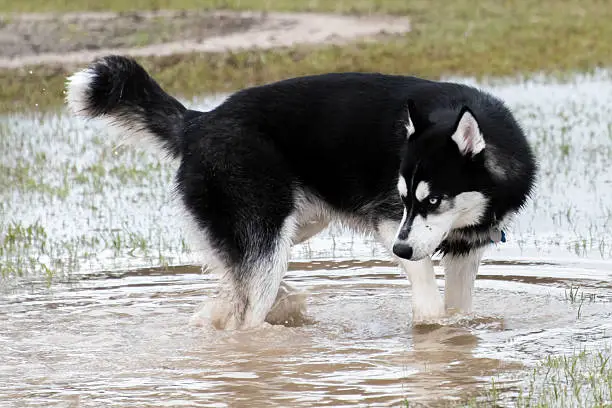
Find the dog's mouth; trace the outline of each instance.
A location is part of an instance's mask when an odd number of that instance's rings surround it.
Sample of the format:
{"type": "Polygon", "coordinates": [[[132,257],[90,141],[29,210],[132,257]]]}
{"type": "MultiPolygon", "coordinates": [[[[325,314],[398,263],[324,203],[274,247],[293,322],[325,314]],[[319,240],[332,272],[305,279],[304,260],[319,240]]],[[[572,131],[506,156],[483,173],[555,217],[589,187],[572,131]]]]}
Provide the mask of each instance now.
{"type": "Polygon", "coordinates": [[[433,254],[433,253],[431,254],[426,254],[422,256],[417,256],[419,257],[414,256],[410,259],[408,260],[415,262],[417,262],[427,258],[427,257],[431,257],[433,254]]]}

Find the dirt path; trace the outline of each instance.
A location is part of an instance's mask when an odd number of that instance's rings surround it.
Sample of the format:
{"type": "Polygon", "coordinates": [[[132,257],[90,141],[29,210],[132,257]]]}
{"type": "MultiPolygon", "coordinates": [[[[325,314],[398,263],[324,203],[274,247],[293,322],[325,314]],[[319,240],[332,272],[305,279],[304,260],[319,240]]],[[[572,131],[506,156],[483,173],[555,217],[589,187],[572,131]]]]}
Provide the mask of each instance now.
{"type": "Polygon", "coordinates": [[[382,35],[402,34],[410,30],[409,21],[405,18],[386,16],[350,16],[304,13],[222,12],[188,12],[158,11],[160,12],[106,13],[27,14],[0,16],[0,68],[15,68],[27,65],[46,64],[72,64],[86,62],[103,55],[114,53],[136,56],[164,56],[181,53],[198,52],[217,52],[255,48],[265,49],[301,44],[340,43],[358,39],[370,39],[382,35]]]}

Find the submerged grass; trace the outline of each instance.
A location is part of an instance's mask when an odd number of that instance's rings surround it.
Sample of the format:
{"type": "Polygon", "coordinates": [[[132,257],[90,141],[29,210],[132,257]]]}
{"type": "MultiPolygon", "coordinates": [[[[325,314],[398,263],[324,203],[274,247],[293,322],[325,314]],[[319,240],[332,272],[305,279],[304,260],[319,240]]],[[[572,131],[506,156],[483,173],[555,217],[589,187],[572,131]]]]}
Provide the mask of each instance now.
{"type": "MultiPolygon", "coordinates": [[[[68,275],[84,267],[106,267],[109,261],[123,268],[130,265],[148,266],[188,259],[189,251],[175,225],[166,221],[176,218],[170,192],[175,168],[143,148],[116,148],[117,138],[102,125],[75,120],[72,116],[49,114],[35,115],[11,115],[0,118],[0,227],[0,245],[4,244],[2,237],[16,235],[9,230],[10,222],[18,221],[24,229],[43,221],[47,235],[44,245],[17,246],[5,244],[0,250],[0,276],[36,276],[47,267],[59,275],[68,275]]],[[[528,132],[541,165],[538,189],[519,220],[509,232],[518,249],[543,253],[550,250],[574,253],[579,256],[599,256],[604,259],[612,256],[610,229],[612,218],[608,171],[612,158],[609,94],[609,81],[595,78],[585,79],[584,86],[560,86],[531,84],[526,87],[495,85],[490,90],[506,100],[528,132]],[[560,147],[569,144],[573,147],[567,151],[560,147]]],[[[583,318],[587,304],[594,302],[594,295],[571,286],[564,295],[572,305],[578,321],[583,318]]],[[[218,103],[194,100],[194,108],[206,110],[218,103]]],[[[330,254],[337,250],[334,236],[330,235],[330,254]]]]}
{"type": "Polygon", "coordinates": [[[509,406],[521,408],[573,407],[580,408],[600,408],[612,406],[612,363],[610,359],[612,351],[609,347],[605,347],[600,350],[584,350],[572,355],[564,355],[550,356],[536,366],[522,384],[518,394],[509,397],[507,392],[501,392],[496,382],[492,381],[490,386],[480,397],[472,399],[466,406],[471,407],[490,407],[509,406]]]}
{"type": "MultiPolygon", "coordinates": [[[[250,51],[209,54],[202,53],[139,59],[168,91],[186,97],[218,91],[226,91],[298,75],[337,71],[378,71],[416,75],[429,78],[438,78],[445,75],[490,76],[507,76],[545,71],[551,73],[591,70],[598,67],[612,65],[608,38],[612,38],[612,8],[600,0],[522,1],[505,1],[487,0],[480,2],[460,0],[454,2],[417,0],[413,1],[381,0],[345,2],[270,0],[189,1],[141,0],[134,2],[107,0],[101,2],[36,0],[20,2],[0,0],[0,10],[11,11],[125,10],[168,8],[206,8],[326,11],[348,13],[387,13],[407,15],[412,19],[413,31],[403,36],[390,38],[382,43],[364,42],[340,46],[298,47],[265,51],[250,51]]],[[[0,112],[58,107],[63,99],[64,76],[78,67],[72,66],[57,67],[38,66],[12,70],[0,70],[0,112]]]]}
{"type": "Polygon", "coordinates": [[[188,253],[185,242],[169,238],[168,231],[159,231],[156,227],[157,222],[146,218],[151,213],[149,206],[163,206],[165,190],[158,187],[170,185],[173,172],[171,163],[166,163],[150,153],[127,148],[114,148],[115,142],[104,133],[80,128],[77,132],[71,123],[54,115],[41,115],[25,119],[6,117],[0,119],[0,204],[0,290],[5,283],[9,288],[24,282],[50,282],[55,278],[64,279],[86,267],[110,268],[118,258],[123,266],[127,258],[159,264],[162,257],[173,262],[177,254],[188,253]],[[116,211],[125,202],[137,203],[138,211],[116,211]],[[121,195],[120,203],[112,200],[121,195]]]}

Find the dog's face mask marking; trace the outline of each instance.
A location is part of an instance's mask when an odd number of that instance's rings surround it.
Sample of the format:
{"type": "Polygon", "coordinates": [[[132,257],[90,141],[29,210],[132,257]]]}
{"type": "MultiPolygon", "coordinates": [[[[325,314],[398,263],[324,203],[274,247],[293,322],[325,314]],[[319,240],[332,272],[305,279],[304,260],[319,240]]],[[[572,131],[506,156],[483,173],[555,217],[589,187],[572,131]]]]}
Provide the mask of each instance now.
{"type": "MultiPolygon", "coordinates": [[[[430,196],[430,192],[429,183],[425,181],[421,181],[417,184],[415,192],[415,197],[417,201],[422,202],[430,196]]],[[[430,200],[438,201],[437,200],[437,198],[430,198],[430,200]]]]}
{"type": "Polygon", "coordinates": [[[408,193],[408,189],[406,181],[403,176],[399,175],[397,187],[399,193],[402,198],[407,197],[408,193]]]}
{"type": "MultiPolygon", "coordinates": [[[[471,112],[464,108],[459,114],[452,126],[445,125],[437,126],[422,119],[412,117],[410,122],[416,131],[408,135],[409,142],[407,155],[404,159],[398,181],[398,191],[405,207],[393,250],[396,255],[404,259],[419,260],[433,253],[447,236],[451,230],[476,225],[480,222],[488,207],[488,200],[484,192],[477,190],[479,180],[487,175],[483,167],[473,158],[485,149],[485,142],[476,120],[471,112]]],[[[414,107],[409,106],[409,112],[415,111],[414,107]]]]}

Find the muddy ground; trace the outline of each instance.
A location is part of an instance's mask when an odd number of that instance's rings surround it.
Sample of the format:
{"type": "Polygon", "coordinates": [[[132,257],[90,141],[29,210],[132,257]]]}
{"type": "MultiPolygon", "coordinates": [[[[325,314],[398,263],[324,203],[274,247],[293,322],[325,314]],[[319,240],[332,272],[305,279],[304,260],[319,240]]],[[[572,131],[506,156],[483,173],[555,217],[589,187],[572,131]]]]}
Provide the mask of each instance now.
{"type": "Polygon", "coordinates": [[[217,52],[250,48],[268,48],[306,43],[323,43],[338,42],[359,38],[371,38],[379,35],[404,33],[410,30],[409,22],[404,18],[381,16],[361,17],[304,13],[281,13],[209,11],[157,11],[157,12],[38,14],[20,14],[0,16],[0,67],[11,68],[26,65],[86,61],[103,54],[120,53],[137,56],[152,55],[165,55],[187,52],[217,52]]]}
{"type": "Polygon", "coordinates": [[[0,45],[3,57],[14,57],[30,55],[38,55],[51,52],[60,53],[107,48],[116,48],[135,47],[174,41],[189,40],[200,42],[210,37],[245,31],[256,25],[261,25],[266,19],[264,15],[217,14],[200,12],[158,13],[133,12],[120,14],[108,13],[92,13],[82,14],[72,13],[64,16],[42,15],[26,15],[5,19],[0,27],[0,45]]]}

